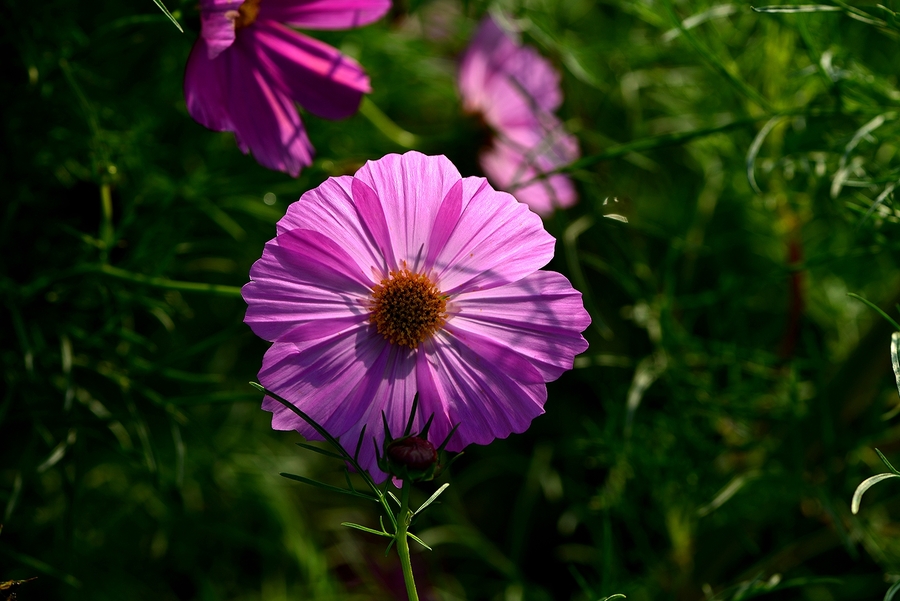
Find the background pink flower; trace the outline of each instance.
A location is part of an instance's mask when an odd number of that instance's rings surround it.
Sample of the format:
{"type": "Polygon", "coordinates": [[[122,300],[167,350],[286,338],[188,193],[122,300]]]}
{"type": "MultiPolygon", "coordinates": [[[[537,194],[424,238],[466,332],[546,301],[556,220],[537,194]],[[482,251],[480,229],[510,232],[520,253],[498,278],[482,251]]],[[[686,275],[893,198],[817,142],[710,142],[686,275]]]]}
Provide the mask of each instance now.
{"type": "MultiPolygon", "coordinates": [[[[259,375],[262,385],[294,403],[352,450],[364,425],[369,439],[363,444],[359,462],[381,480],[384,476],[376,468],[372,437],[380,447],[383,440],[382,411],[393,433],[402,431],[417,392],[420,406],[413,428],[415,432],[434,414],[429,438],[440,443],[456,423],[461,424],[446,448],[456,452],[471,443],[483,444],[525,430],[542,409],[547,396],[546,384],[572,367],[574,356],[588,348],[581,333],[591,321],[579,294],[562,274],[538,270],[552,258],[554,242],[537,216],[508,194],[493,190],[484,178],[463,178],[448,159],[411,152],[369,162],[353,176],[331,178],[290,206],[242,291],[248,306],[245,320],[257,335],[274,343],[266,354],[259,375]]],[[[267,399],[262,408],[273,412],[273,427],[317,438],[311,428],[277,402],[267,399]]]]}
{"type": "Polygon", "coordinates": [[[311,164],[314,152],[294,102],[316,115],[330,120],[344,118],[356,112],[363,94],[370,91],[369,80],[359,64],[330,46],[290,29],[287,25],[315,29],[344,29],[368,24],[384,15],[391,6],[388,0],[206,0],[201,0],[201,34],[191,52],[186,69],[184,87],[188,111],[195,120],[213,131],[233,131],[239,147],[245,154],[250,150],[261,165],[297,176],[302,168],[311,164]]]}
{"type": "Polygon", "coordinates": [[[557,207],[572,206],[577,200],[577,195],[569,177],[562,175],[555,175],[521,187],[517,186],[547,172],[569,164],[580,156],[576,139],[566,132],[562,124],[553,113],[562,103],[559,74],[550,63],[532,48],[521,45],[488,15],[483,20],[461,60],[458,83],[465,111],[481,115],[486,123],[496,134],[491,146],[480,155],[481,165],[489,179],[503,189],[507,189],[541,215],[548,215],[557,207]]]}

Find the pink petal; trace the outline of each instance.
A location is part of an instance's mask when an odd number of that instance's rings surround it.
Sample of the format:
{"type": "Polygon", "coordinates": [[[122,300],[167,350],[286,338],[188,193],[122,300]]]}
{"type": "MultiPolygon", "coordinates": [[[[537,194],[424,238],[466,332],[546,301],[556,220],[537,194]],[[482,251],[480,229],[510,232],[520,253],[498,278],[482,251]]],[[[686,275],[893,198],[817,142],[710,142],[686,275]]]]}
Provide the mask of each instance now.
{"type": "Polygon", "coordinates": [[[444,248],[458,221],[462,208],[462,180],[458,180],[451,188],[443,200],[436,216],[429,242],[428,252],[424,266],[425,270],[431,271],[434,267],[438,253],[444,248]]]}
{"type": "MultiPolygon", "coordinates": [[[[409,349],[388,344],[378,333],[361,330],[352,335],[339,335],[316,344],[304,346],[276,342],[266,354],[259,376],[263,385],[296,405],[342,442],[348,452],[353,453],[362,427],[366,426],[366,437],[360,451],[359,462],[377,480],[382,482],[386,476],[377,469],[375,458],[375,444],[381,450],[384,437],[382,410],[387,418],[392,434],[399,435],[405,426],[415,394],[415,353],[409,349]]],[[[273,412],[273,429],[296,430],[309,439],[322,440],[302,419],[273,399],[265,398],[262,408],[273,412]]]]}
{"type": "Polygon", "coordinates": [[[314,151],[292,100],[270,84],[266,75],[262,72],[263,64],[259,59],[261,52],[248,33],[258,24],[242,29],[235,44],[220,56],[218,60],[227,59],[229,63],[226,67],[229,76],[223,84],[226,90],[227,110],[233,121],[236,140],[243,151],[251,151],[258,162],[268,168],[285,172],[296,177],[302,168],[311,164],[314,151]]]}
{"type": "Polygon", "coordinates": [[[583,305],[581,293],[575,290],[564,276],[556,272],[538,271],[512,284],[485,290],[458,295],[454,300],[457,310],[447,328],[462,339],[469,333],[500,343],[533,365],[541,374],[545,382],[555,380],[565,371],[572,369],[575,356],[587,349],[588,345],[581,334],[590,324],[590,317],[583,305]]]}
{"type": "Polygon", "coordinates": [[[256,23],[240,32],[242,38],[249,38],[248,47],[253,47],[253,56],[270,85],[317,116],[330,119],[340,119],[356,113],[363,94],[370,91],[369,79],[360,65],[329,45],[296,32],[281,24],[270,20],[258,19],[256,23]]]}
{"type": "Polygon", "coordinates": [[[559,74],[551,64],[531,47],[523,47],[498,25],[491,17],[487,16],[483,21],[462,58],[459,73],[459,85],[465,108],[470,111],[483,114],[486,122],[496,129],[503,130],[511,128],[532,127],[536,124],[535,113],[555,111],[562,101],[559,74]]]}
{"type": "Polygon", "coordinates": [[[532,148],[524,150],[511,143],[496,138],[492,146],[479,156],[481,166],[487,176],[498,188],[507,190],[537,213],[543,216],[551,214],[555,208],[563,208],[571,206],[577,202],[577,193],[569,177],[563,174],[556,174],[537,180],[538,176],[570,163],[577,157],[577,144],[571,136],[566,135],[549,148],[543,147],[544,141],[532,148]],[[527,182],[532,182],[523,186],[519,185],[527,182]]]}
{"type": "Polygon", "coordinates": [[[482,178],[469,177],[463,180],[462,209],[455,223],[448,222],[446,228],[453,228],[443,247],[430,249],[429,256],[433,254],[437,283],[442,292],[451,295],[462,292],[493,287],[517,281],[542,267],[552,258],[555,241],[544,229],[540,218],[508,194],[496,191],[482,178]]]}
{"type": "Polygon", "coordinates": [[[207,53],[210,60],[215,58],[234,43],[236,37],[235,26],[235,20],[238,16],[238,10],[244,0],[200,0],[201,38],[207,42],[207,53]]]}
{"type": "Polygon", "coordinates": [[[391,0],[266,0],[260,4],[260,17],[285,23],[302,28],[315,29],[347,29],[363,26],[381,18],[391,7],[391,0]]]}
{"type": "Polygon", "coordinates": [[[352,192],[355,206],[361,219],[366,226],[367,231],[383,256],[387,258],[388,266],[391,270],[395,270],[399,267],[393,262],[393,254],[389,232],[381,202],[374,191],[360,179],[352,178],[352,192]]]}
{"type": "Polygon", "coordinates": [[[285,216],[277,223],[277,230],[279,234],[295,229],[315,229],[330,239],[340,241],[342,247],[354,260],[362,272],[371,276],[376,283],[384,278],[396,263],[392,257],[387,262],[379,245],[372,236],[353,200],[352,187],[353,178],[348,175],[336,178],[329,178],[318,187],[303,194],[299,201],[290,205],[285,216]]]}
{"type": "Polygon", "coordinates": [[[410,269],[418,271],[424,263],[427,251],[427,245],[439,207],[452,186],[462,178],[455,167],[445,156],[429,157],[417,152],[408,152],[402,155],[390,154],[376,161],[368,161],[354,176],[367,184],[376,194],[381,203],[390,235],[394,258],[397,264],[406,264],[410,269]]]}
{"type": "Polygon", "coordinates": [[[228,112],[224,84],[228,81],[226,68],[228,64],[227,60],[211,60],[208,55],[208,46],[202,37],[195,42],[187,62],[184,81],[185,98],[189,114],[200,124],[214,131],[231,131],[235,129],[228,112]]]}
{"type": "Polygon", "coordinates": [[[488,339],[472,334],[465,334],[465,339],[445,332],[420,345],[420,357],[416,366],[417,380],[423,417],[435,413],[429,438],[440,444],[455,423],[461,424],[446,448],[456,452],[471,443],[487,444],[496,438],[506,438],[509,434],[525,431],[535,416],[542,414],[547,395],[546,387],[540,373],[525,359],[488,339]]]}
{"type": "Polygon", "coordinates": [[[244,286],[242,293],[248,305],[245,321],[258,336],[269,341],[296,342],[316,339],[360,325],[368,320],[367,302],[370,297],[372,284],[359,269],[354,260],[338,245],[318,232],[307,230],[295,230],[278,236],[267,244],[262,256],[251,268],[250,275],[253,281],[244,286]]]}

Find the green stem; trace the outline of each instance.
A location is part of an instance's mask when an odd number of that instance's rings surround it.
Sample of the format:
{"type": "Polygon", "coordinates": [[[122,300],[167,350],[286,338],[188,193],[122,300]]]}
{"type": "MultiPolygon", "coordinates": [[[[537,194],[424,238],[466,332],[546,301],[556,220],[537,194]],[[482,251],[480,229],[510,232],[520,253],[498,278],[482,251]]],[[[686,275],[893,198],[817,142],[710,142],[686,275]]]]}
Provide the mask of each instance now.
{"type": "Polygon", "coordinates": [[[398,514],[397,527],[395,538],[397,548],[401,563],[409,601],[418,601],[418,597],[415,585],[410,559],[407,531],[412,515],[409,509],[410,482],[404,479],[401,491],[401,506],[398,514]]]}
{"type": "Polygon", "coordinates": [[[415,135],[403,129],[393,121],[372,102],[368,97],[364,97],[359,108],[359,112],[364,116],[383,134],[389,139],[400,146],[409,149],[413,149],[419,146],[419,140],[415,135]]]}
{"type": "Polygon", "coordinates": [[[103,243],[102,256],[102,262],[107,263],[111,248],[114,243],[113,218],[113,210],[111,192],[111,187],[109,183],[103,183],[100,188],[101,192],[101,198],[102,218],[100,236],[103,243]]]}

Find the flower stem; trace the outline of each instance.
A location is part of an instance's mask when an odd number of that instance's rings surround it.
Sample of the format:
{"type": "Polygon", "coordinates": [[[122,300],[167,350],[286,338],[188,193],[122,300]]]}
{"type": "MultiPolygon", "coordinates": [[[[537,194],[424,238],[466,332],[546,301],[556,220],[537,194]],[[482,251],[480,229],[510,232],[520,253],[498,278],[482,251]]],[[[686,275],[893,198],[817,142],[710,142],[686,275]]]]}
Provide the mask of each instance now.
{"type": "Polygon", "coordinates": [[[410,558],[407,531],[412,515],[409,509],[410,482],[404,479],[401,491],[401,505],[397,521],[397,528],[395,538],[397,548],[401,563],[409,601],[418,601],[418,597],[414,581],[410,558]]]}

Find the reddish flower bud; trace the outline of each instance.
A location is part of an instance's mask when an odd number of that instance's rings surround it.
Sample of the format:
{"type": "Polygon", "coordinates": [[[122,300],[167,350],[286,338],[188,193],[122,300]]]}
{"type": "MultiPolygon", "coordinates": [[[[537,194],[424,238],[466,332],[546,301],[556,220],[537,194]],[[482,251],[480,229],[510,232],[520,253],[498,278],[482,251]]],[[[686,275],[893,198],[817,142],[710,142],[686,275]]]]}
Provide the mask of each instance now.
{"type": "Polygon", "coordinates": [[[391,442],[386,449],[386,455],[392,464],[405,467],[409,470],[426,470],[438,462],[438,454],[434,446],[428,441],[416,436],[409,436],[391,442]]]}

